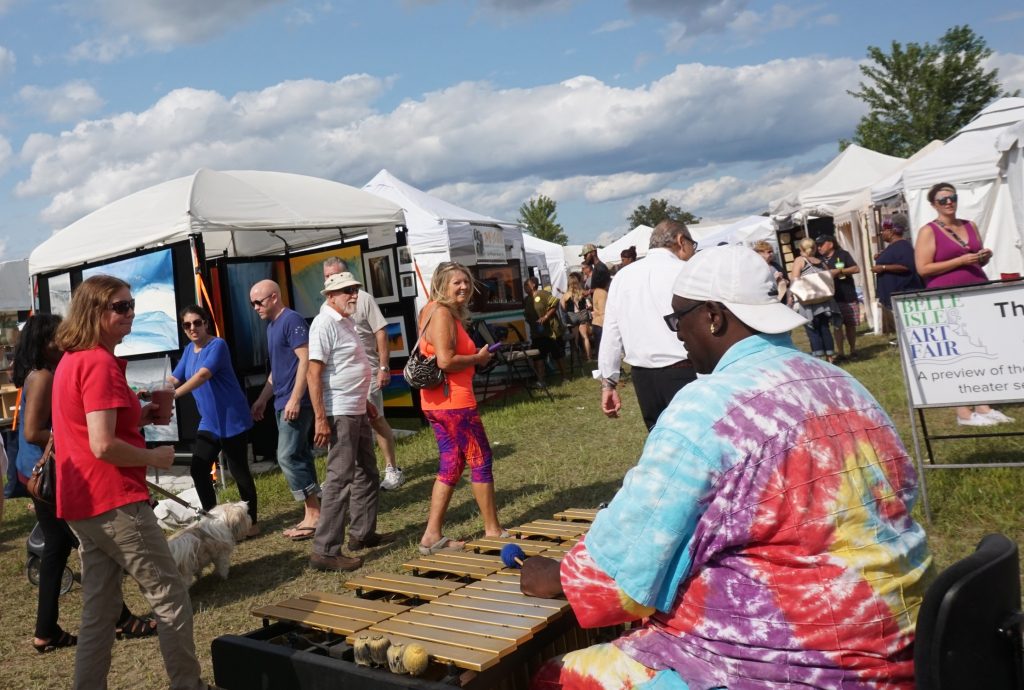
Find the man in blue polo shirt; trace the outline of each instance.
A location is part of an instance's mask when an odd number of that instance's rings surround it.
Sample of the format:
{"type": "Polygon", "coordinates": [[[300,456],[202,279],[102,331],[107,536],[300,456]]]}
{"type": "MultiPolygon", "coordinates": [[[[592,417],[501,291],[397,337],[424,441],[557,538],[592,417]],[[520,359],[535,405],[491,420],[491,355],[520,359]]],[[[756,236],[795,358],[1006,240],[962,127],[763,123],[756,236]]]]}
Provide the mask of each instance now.
{"type": "Polygon", "coordinates": [[[319,487],[309,437],[313,419],[313,412],[307,390],[306,375],[308,367],[308,327],[303,317],[283,304],[278,284],[270,280],[264,280],[255,284],[250,291],[251,304],[261,319],[268,322],[267,338],[271,369],[266,384],[252,407],[253,418],[257,421],[262,419],[268,402],[273,397],[278,429],[277,460],[296,500],[305,502],[304,518],[293,527],[283,532],[284,536],[296,541],[313,538],[320,515],[319,487]]]}

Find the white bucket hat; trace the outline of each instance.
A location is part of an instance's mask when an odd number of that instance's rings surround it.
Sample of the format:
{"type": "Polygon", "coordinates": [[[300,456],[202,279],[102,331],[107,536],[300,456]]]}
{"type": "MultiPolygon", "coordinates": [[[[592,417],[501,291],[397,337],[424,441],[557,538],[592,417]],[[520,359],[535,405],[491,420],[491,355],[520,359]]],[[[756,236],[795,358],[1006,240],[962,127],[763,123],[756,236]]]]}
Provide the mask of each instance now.
{"type": "Polygon", "coordinates": [[[779,301],[772,269],[763,258],[750,249],[739,245],[728,245],[709,248],[696,253],[689,261],[685,262],[673,286],[673,295],[697,301],[712,301],[721,303],[747,326],[759,332],[773,334],[784,333],[807,323],[806,319],[779,301]]]}
{"type": "Polygon", "coordinates": [[[338,291],[351,286],[357,286],[361,287],[362,285],[354,276],[351,272],[340,272],[342,273],[333,274],[326,279],[324,285],[324,289],[320,291],[322,295],[326,295],[331,292],[338,291]]]}

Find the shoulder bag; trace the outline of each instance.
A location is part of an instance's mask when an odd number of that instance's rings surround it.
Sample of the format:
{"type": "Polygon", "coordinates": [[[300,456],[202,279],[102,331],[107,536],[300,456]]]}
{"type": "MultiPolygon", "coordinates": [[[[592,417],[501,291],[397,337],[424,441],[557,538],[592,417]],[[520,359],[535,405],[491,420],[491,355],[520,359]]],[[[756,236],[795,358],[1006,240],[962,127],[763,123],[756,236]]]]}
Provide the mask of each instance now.
{"type": "Polygon", "coordinates": [[[32,470],[26,486],[28,492],[33,499],[46,503],[54,505],[56,496],[56,485],[55,462],[52,435],[46,445],[43,454],[32,470]]]}
{"type": "Polygon", "coordinates": [[[403,376],[411,387],[417,389],[431,389],[443,385],[448,386],[445,372],[441,370],[436,361],[436,355],[426,356],[419,350],[419,343],[431,319],[441,305],[435,305],[435,309],[428,317],[418,335],[417,340],[410,352],[408,360],[403,370],[403,376]]]}
{"type": "Polygon", "coordinates": [[[834,296],[835,291],[833,277],[830,272],[818,266],[808,263],[812,270],[803,274],[790,284],[789,291],[801,305],[814,305],[831,300],[834,296]]]}

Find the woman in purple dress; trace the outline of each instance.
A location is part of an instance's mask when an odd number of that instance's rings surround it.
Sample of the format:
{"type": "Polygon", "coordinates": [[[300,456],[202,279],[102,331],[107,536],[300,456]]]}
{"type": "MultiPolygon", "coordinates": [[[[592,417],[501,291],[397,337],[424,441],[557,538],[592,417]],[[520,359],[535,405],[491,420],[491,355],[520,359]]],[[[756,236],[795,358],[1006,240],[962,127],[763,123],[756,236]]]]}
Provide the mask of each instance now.
{"type": "MultiPolygon", "coordinates": [[[[918,274],[922,277],[926,288],[939,288],[956,287],[987,282],[988,278],[983,269],[993,255],[991,250],[983,248],[979,230],[973,222],[956,217],[958,196],[954,186],[945,182],[934,185],[928,192],[927,199],[937,213],[936,218],[919,229],[915,244],[915,261],[918,274]]],[[[1013,422],[1012,418],[986,405],[979,405],[972,410],[968,407],[957,407],[957,424],[969,426],[991,426],[995,424],[1013,422]]]]}

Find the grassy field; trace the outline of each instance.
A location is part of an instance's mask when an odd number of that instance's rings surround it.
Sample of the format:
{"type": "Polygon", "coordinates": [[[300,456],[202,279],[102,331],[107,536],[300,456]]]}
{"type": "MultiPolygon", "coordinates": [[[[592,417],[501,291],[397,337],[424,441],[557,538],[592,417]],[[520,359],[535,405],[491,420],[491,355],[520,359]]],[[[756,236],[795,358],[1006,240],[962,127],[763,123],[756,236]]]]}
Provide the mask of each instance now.
{"type": "MultiPolygon", "coordinates": [[[[600,414],[597,384],[583,377],[553,388],[556,400],[518,398],[506,407],[488,404],[481,411],[494,452],[497,500],[503,525],[512,526],[571,507],[592,507],[611,498],[640,451],[646,435],[631,390],[623,391],[624,415],[612,421],[600,414]]],[[[257,478],[263,536],[239,544],[228,581],[210,575],[201,579],[191,591],[195,615],[195,640],[206,678],[213,681],[209,642],[222,634],[247,632],[260,626],[249,610],[314,590],[341,591],[344,577],[307,569],[310,542],[294,543],[278,535],[300,515],[278,471],[257,478]]],[[[1024,471],[1012,469],[931,470],[927,475],[934,520],[928,528],[931,546],[941,567],[969,553],[983,534],[997,530],[1024,544],[1024,471]]],[[[0,537],[0,688],[39,688],[68,687],[73,667],[73,648],[38,656],[31,647],[37,593],[24,576],[25,540],[34,522],[24,500],[8,501],[0,537]]],[[[381,494],[379,530],[396,532],[399,540],[389,547],[364,553],[364,571],[397,571],[402,562],[412,557],[425,520],[430,489],[436,469],[436,445],[427,428],[398,443],[398,457],[409,481],[400,491],[381,494]]],[[[871,390],[900,427],[905,442],[911,447],[909,420],[899,361],[887,338],[862,337],[861,358],[844,366],[871,390]]],[[[167,687],[156,640],[152,639],[115,642],[110,688],[152,688],[167,687]]],[[[941,442],[934,447],[938,462],[978,462],[1024,460],[1023,436],[941,442]]],[[[446,533],[455,538],[473,538],[483,533],[467,484],[462,483],[457,490],[448,514],[446,533]]],[[[80,616],[81,588],[77,585],[61,599],[61,624],[74,633],[80,616]]],[[[931,433],[956,433],[952,410],[934,410],[927,413],[931,433]]],[[[126,598],[137,613],[149,610],[133,585],[126,584],[126,598]]],[[[1024,409],[1011,407],[1004,409],[1019,420],[1024,419],[1024,409]]],[[[1024,424],[1018,422],[998,430],[1024,432],[1024,424]]],[[[229,487],[225,500],[237,500],[237,494],[229,487]]],[[[72,555],[72,569],[79,570],[76,556],[72,555]]]]}

